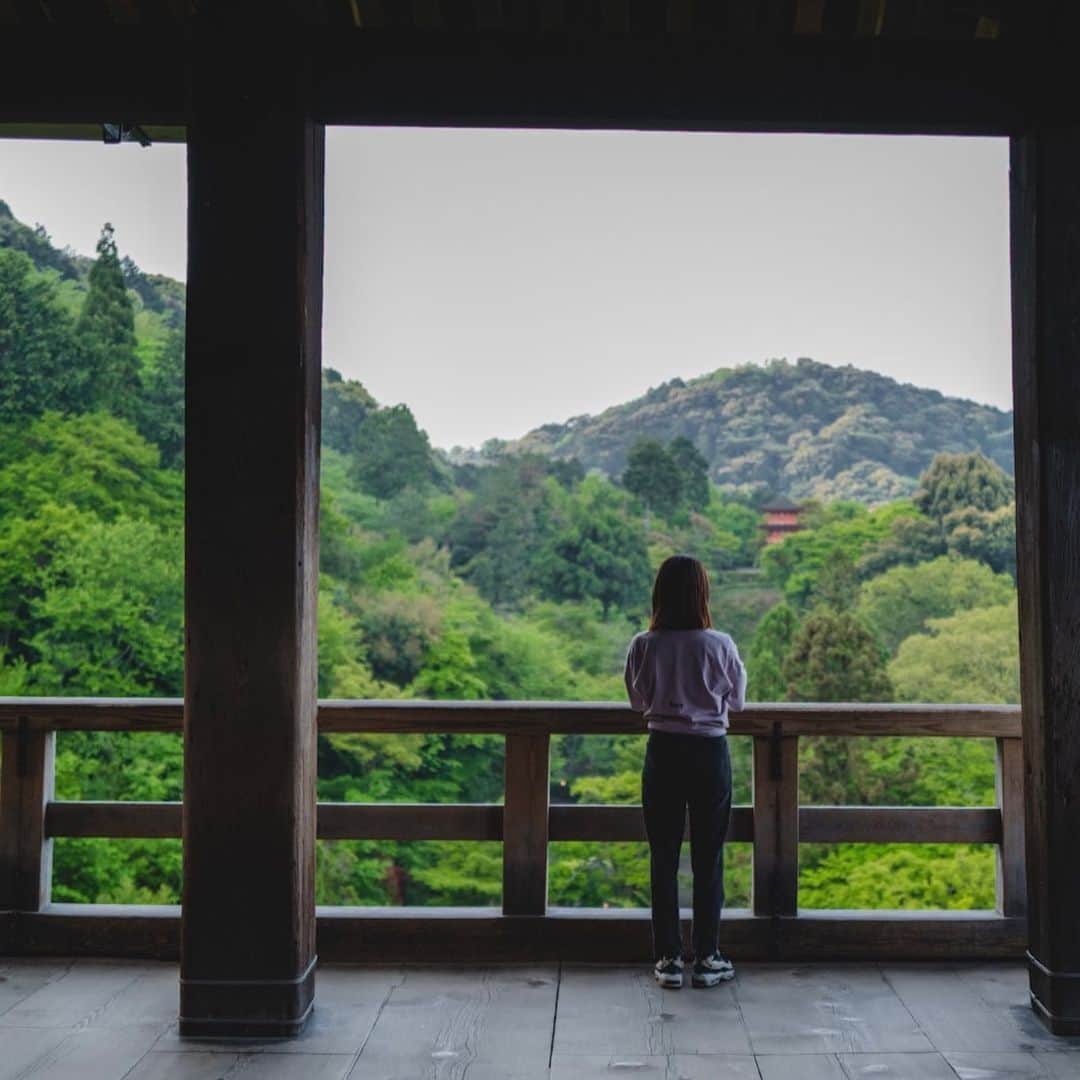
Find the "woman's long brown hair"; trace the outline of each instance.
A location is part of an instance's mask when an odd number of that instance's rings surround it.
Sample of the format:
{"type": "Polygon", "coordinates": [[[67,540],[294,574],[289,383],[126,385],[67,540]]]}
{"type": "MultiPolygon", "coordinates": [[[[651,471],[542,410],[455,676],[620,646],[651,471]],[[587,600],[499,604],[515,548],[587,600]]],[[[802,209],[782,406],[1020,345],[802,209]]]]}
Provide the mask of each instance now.
{"type": "Polygon", "coordinates": [[[676,555],[665,560],[657,573],[652,593],[652,612],[649,626],[650,630],[679,630],[712,628],[709,606],[710,583],[706,569],[700,561],[690,556],[676,555]]]}

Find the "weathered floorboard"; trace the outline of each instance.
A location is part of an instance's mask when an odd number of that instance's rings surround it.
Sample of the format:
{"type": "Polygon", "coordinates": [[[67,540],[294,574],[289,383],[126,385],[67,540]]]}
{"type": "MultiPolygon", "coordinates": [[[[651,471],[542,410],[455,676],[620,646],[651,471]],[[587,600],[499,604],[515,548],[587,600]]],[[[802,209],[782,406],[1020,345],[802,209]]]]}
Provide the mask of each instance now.
{"type": "Polygon", "coordinates": [[[711,989],[709,993],[691,993],[676,1001],[656,984],[648,967],[615,969],[563,964],[553,1054],[559,1057],[596,1055],[745,1054],[753,1053],[731,983],[711,989]]]}
{"type": "Polygon", "coordinates": [[[467,969],[448,982],[446,969],[409,969],[401,982],[392,989],[357,1062],[356,1076],[423,1076],[437,1079],[478,1075],[483,1066],[506,1068],[507,1062],[522,1073],[546,1069],[549,1059],[558,975],[554,966],[529,968],[467,969]]]}
{"type": "Polygon", "coordinates": [[[849,1080],[835,1055],[831,1054],[785,1054],[775,1055],[760,1055],[757,1061],[761,1080],[849,1080]]]}
{"type": "Polygon", "coordinates": [[[970,1052],[975,1051],[1014,1052],[1037,1048],[1048,1049],[1080,1048],[1080,1038],[1066,1039],[1050,1035],[1027,1007],[1019,1007],[1025,1003],[1025,988],[1022,970],[1012,967],[971,965],[942,967],[910,964],[884,966],[883,972],[895,992],[936,1047],[943,1052],[970,1052]]]}
{"type": "Polygon", "coordinates": [[[756,1053],[765,1054],[864,1052],[926,1052],[934,1049],[875,965],[830,965],[818,967],[806,966],[757,965],[740,970],[735,994],[756,1053]]]}

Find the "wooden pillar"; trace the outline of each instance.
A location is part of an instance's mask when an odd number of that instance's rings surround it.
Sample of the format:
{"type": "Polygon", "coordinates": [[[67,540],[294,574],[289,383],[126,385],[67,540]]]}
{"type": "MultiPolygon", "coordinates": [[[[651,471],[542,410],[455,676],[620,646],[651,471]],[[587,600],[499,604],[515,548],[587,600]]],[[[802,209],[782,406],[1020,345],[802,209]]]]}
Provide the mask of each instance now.
{"type": "Polygon", "coordinates": [[[306,116],[304,76],[287,41],[215,25],[196,30],[188,133],[189,237],[187,332],[185,793],[180,1032],[189,1035],[289,1035],[301,1030],[313,1005],[315,963],[316,641],[323,192],[323,130],[306,116]]]}
{"type": "Polygon", "coordinates": [[[1026,869],[1024,846],[1023,768],[1022,741],[1016,738],[997,738],[996,743],[996,800],[1001,814],[1002,828],[997,853],[996,890],[996,908],[1000,915],[1010,917],[1022,917],[1027,914],[1026,893],[1026,869]]]}
{"type": "Polygon", "coordinates": [[[45,809],[53,794],[55,736],[53,732],[35,729],[24,717],[15,731],[4,732],[2,738],[2,771],[0,775],[0,910],[37,911],[48,904],[51,889],[52,840],[45,834],[45,809]]]}
{"type": "Polygon", "coordinates": [[[1054,1033],[1080,1034],[1080,740],[1080,127],[1046,127],[1013,140],[1011,177],[1015,427],[1018,530],[1018,554],[1030,985],[1033,1008],[1054,1033]]]}
{"type": "Polygon", "coordinates": [[[798,736],[784,736],[778,723],[771,737],[755,736],[753,742],[753,815],[754,825],[752,902],[754,914],[768,916],[795,916],[798,912],[798,845],[799,841],[798,736]]]}
{"type": "Polygon", "coordinates": [[[503,828],[503,913],[507,915],[545,915],[547,908],[548,874],[549,781],[550,770],[549,735],[545,734],[511,734],[506,736],[505,759],[505,790],[503,828]]]}

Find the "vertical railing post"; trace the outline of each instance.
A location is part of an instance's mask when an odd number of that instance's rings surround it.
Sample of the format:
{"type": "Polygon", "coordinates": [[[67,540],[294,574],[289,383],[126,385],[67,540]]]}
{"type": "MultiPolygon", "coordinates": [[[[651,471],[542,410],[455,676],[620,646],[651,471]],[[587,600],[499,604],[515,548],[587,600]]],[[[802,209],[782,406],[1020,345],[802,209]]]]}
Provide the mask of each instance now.
{"type": "Polygon", "coordinates": [[[1004,916],[1024,917],[1027,913],[1026,880],[1022,740],[1018,738],[1000,738],[996,738],[996,801],[1001,813],[1001,836],[997,851],[996,896],[997,911],[1004,916]]]}
{"type": "Polygon", "coordinates": [[[754,914],[765,916],[795,916],[798,908],[798,737],[783,735],[781,723],[776,722],[770,736],[755,736],[753,742],[753,809],[754,821],[752,901],[754,914]]]}
{"type": "Polygon", "coordinates": [[[51,887],[52,842],[45,832],[45,815],[47,803],[53,798],[55,733],[35,728],[23,717],[14,731],[4,731],[2,746],[3,759],[0,780],[0,909],[20,911],[37,911],[48,904],[51,887]]]}
{"type": "Polygon", "coordinates": [[[549,734],[507,734],[505,749],[505,796],[503,818],[503,914],[508,915],[545,915],[547,907],[547,878],[549,798],[549,734]]]}

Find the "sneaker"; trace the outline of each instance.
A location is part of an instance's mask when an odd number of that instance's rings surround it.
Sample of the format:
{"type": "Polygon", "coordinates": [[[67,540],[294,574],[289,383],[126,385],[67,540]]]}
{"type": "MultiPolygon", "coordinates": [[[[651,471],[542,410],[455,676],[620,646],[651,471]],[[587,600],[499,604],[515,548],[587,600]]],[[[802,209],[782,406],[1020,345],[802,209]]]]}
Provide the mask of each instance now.
{"type": "Polygon", "coordinates": [[[676,989],[681,988],[683,981],[683,962],[681,958],[670,959],[665,957],[656,962],[654,969],[654,976],[658,984],[663,988],[676,989]]]}
{"type": "Polygon", "coordinates": [[[721,982],[731,980],[734,976],[734,966],[717,951],[711,956],[701,960],[695,960],[692,971],[692,984],[696,987],[712,987],[721,982]]]}

